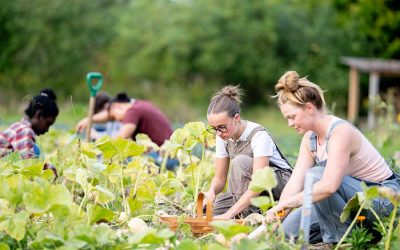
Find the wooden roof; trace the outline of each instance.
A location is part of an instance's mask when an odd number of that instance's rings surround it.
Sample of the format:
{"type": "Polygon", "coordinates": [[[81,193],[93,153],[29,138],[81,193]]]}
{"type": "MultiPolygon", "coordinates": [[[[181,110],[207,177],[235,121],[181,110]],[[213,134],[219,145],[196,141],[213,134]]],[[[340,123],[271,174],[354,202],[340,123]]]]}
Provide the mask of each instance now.
{"type": "Polygon", "coordinates": [[[347,57],[341,57],[341,61],[342,63],[351,67],[355,68],[360,71],[370,73],[372,72],[385,75],[391,75],[400,76],[400,60],[388,59],[388,60],[372,58],[367,58],[347,57]]]}

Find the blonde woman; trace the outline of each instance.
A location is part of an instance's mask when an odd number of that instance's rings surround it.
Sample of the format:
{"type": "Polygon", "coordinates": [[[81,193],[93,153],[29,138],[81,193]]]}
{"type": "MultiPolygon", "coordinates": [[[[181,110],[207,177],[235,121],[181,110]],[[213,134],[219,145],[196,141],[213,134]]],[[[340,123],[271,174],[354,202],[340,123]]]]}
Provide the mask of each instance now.
{"type": "MultiPolygon", "coordinates": [[[[276,215],[278,211],[292,209],[302,206],[303,196],[303,185],[306,173],[311,170],[314,174],[313,195],[313,209],[312,219],[314,228],[319,226],[324,243],[334,243],[339,241],[350,224],[350,219],[342,224],[339,218],[345,204],[357,192],[362,191],[361,186],[362,180],[369,185],[385,186],[400,191],[400,177],[392,171],[383,158],[374,147],[358,129],[348,122],[326,112],[324,96],[319,86],[304,78],[300,78],[296,71],[288,71],[281,77],[275,87],[277,93],[276,97],[282,113],[287,120],[289,126],[294,128],[299,134],[304,134],[300,148],[297,162],[292,175],[283,191],[278,204],[270,209],[267,213],[267,221],[273,221],[277,219],[276,215]]],[[[300,217],[300,208],[286,216],[283,222],[283,227],[287,235],[298,236],[298,232],[300,217]]],[[[387,199],[375,199],[373,202],[375,210],[380,216],[387,216],[394,207],[387,199]]],[[[368,213],[366,221],[373,222],[375,217],[368,213]]]]}

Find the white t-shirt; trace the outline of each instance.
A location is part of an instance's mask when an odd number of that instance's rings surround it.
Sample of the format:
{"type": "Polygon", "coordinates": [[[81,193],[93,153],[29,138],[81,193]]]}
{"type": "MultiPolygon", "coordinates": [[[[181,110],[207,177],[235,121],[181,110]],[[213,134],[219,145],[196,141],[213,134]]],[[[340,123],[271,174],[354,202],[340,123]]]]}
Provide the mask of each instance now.
{"type": "MultiPolygon", "coordinates": [[[[251,148],[253,152],[254,158],[263,157],[267,156],[271,162],[275,163],[278,166],[282,168],[290,168],[286,162],[281,156],[278,151],[276,146],[271,137],[265,130],[255,133],[251,141],[251,148]]],[[[225,158],[229,157],[226,147],[227,141],[222,140],[219,136],[216,136],[216,158],[225,158]]],[[[239,141],[245,141],[253,130],[257,127],[262,125],[250,121],[246,121],[246,127],[238,140],[239,141]]],[[[231,143],[236,143],[232,138],[228,139],[231,143]]]]}

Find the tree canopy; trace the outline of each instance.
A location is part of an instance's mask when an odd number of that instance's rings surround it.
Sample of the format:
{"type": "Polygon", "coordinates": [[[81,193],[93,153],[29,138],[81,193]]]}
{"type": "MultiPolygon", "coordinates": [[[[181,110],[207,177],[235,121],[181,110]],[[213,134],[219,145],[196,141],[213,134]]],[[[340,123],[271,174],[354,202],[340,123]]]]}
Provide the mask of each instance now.
{"type": "Polygon", "coordinates": [[[61,97],[72,95],[83,97],[81,86],[87,71],[102,71],[111,86],[126,89],[133,85],[150,84],[152,89],[173,84],[185,87],[199,80],[210,87],[229,83],[240,84],[253,98],[245,101],[254,102],[264,102],[279,77],[287,70],[297,70],[301,76],[308,75],[311,80],[328,90],[327,95],[339,103],[347,89],[347,70],[339,61],[340,55],[391,58],[400,58],[400,2],[393,0],[330,0],[326,1],[274,0],[238,1],[226,0],[217,1],[209,0],[124,0],[114,1],[110,0],[90,1],[71,0],[67,2],[59,0],[52,1],[40,0],[35,1],[19,0],[14,1],[0,0],[0,87],[4,93],[17,89],[25,92],[47,86],[54,87],[61,97]]]}

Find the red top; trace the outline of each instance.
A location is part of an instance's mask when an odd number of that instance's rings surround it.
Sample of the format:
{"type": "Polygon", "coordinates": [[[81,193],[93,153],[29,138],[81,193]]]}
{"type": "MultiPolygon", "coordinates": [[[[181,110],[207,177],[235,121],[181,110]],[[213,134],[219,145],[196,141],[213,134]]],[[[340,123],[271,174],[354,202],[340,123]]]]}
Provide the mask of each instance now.
{"type": "Polygon", "coordinates": [[[0,158],[14,151],[18,151],[20,154],[22,159],[30,158],[35,157],[34,149],[35,139],[35,134],[29,121],[23,118],[21,121],[13,124],[9,127],[3,132],[0,132],[0,158]]]}
{"type": "Polygon", "coordinates": [[[166,115],[162,113],[159,109],[150,102],[141,100],[136,100],[134,104],[128,109],[122,122],[125,124],[131,123],[136,125],[136,129],[132,136],[132,139],[135,140],[136,135],[139,133],[143,133],[148,135],[153,142],[160,146],[164,143],[165,140],[169,139],[172,133],[172,128],[170,123],[166,115]]]}

